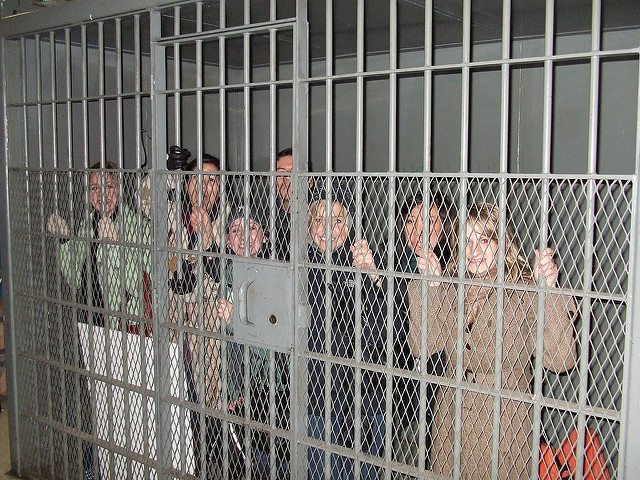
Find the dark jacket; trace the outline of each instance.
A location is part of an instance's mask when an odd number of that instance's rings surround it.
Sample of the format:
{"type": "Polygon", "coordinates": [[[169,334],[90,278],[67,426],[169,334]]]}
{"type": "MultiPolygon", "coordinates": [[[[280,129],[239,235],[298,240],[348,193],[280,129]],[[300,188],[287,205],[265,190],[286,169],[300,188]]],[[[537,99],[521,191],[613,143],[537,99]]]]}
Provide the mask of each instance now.
{"type": "MultiPolygon", "coordinates": [[[[409,312],[408,285],[410,280],[406,278],[396,277],[394,285],[394,352],[394,358],[393,363],[394,367],[411,371],[415,370],[418,360],[413,355],[408,342],[409,322],[409,312]]],[[[394,387],[394,408],[396,415],[403,419],[403,423],[418,422],[419,392],[419,382],[415,380],[397,376],[394,387]]],[[[440,376],[444,374],[446,363],[446,355],[442,352],[436,352],[427,359],[426,373],[440,376]]],[[[418,273],[417,263],[413,252],[407,248],[400,258],[406,261],[398,266],[397,270],[407,273],[418,273]]],[[[427,425],[431,421],[435,407],[435,399],[437,392],[437,385],[427,384],[426,389],[427,425]]],[[[385,282],[382,286],[385,291],[387,286],[385,282]]]]}
{"type": "MultiPolygon", "coordinates": [[[[326,282],[326,268],[310,267],[308,273],[308,296],[310,307],[310,318],[308,340],[308,347],[311,352],[351,359],[355,358],[356,296],[356,274],[352,272],[334,271],[329,270],[330,282],[326,282]],[[327,294],[330,298],[331,314],[329,323],[331,330],[331,341],[328,352],[326,348],[326,308],[327,294]]],[[[381,364],[385,362],[386,325],[382,291],[374,286],[368,275],[362,275],[361,312],[362,340],[361,338],[362,358],[364,362],[381,364]]],[[[354,371],[351,367],[339,365],[331,365],[331,388],[332,414],[348,414],[352,412],[355,392],[354,371]]],[[[322,360],[310,360],[308,365],[309,371],[309,414],[323,415],[324,405],[325,366],[322,360]]],[[[362,380],[362,388],[363,404],[373,402],[372,397],[383,399],[384,395],[383,376],[364,370],[362,380]]],[[[351,243],[348,239],[344,245],[332,253],[332,266],[347,267],[352,266],[352,256],[349,250],[351,243]]],[[[309,262],[324,265],[324,253],[311,244],[308,250],[309,262]]]]}
{"type": "MultiPolygon", "coordinates": [[[[193,263],[184,258],[179,269],[169,275],[169,286],[173,292],[179,295],[184,295],[193,292],[197,283],[197,274],[198,262],[193,263]]],[[[216,282],[220,281],[219,257],[206,255],[197,258],[199,262],[201,257],[203,268],[203,272],[207,274],[216,282]]],[[[189,250],[197,250],[198,240],[198,232],[191,228],[189,221],[191,211],[189,206],[189,210],[182,216],[182,227],[186,232],[188,243],[186,247],[189,250]]],[[[210,247],[203,252],[212,253],[219,253],[219,247],[214,240],[210,247]]],[[[219,210],[217,206],[210,214],[211,221],[215,223],[219,210]]],[[[181,231],[176,233],[181,236],[181,231]]]]}
{"type": "Polygon", "coordinates": [[[290,214],[284,210],[280,204],[278,204],[275,226],[275,231],[273,235],[275,252],[276,259],[283,261],[290,261],[290,243],[291,235],[290,214]]]}

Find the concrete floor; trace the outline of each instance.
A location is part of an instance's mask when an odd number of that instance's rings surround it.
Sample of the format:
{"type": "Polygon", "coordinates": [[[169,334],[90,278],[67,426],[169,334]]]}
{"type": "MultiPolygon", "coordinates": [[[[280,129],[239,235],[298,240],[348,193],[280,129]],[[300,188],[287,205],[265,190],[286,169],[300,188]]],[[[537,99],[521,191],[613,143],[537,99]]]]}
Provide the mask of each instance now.
{"type": "Polygon", "coordinates": [[[9,479],[14,479],[18,478],[9,474],[11,466],[10,461],[9,439],[8,418],[6,399],[2,397],[2,402],[4,410],[0,415],[0,480],[9,479]]]}

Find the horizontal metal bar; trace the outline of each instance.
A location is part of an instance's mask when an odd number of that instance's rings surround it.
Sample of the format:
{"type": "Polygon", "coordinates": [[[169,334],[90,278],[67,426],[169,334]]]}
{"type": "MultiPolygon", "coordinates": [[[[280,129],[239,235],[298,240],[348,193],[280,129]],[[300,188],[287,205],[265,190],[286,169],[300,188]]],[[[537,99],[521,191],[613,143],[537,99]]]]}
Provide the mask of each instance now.
{"type": "Polygon", "coordinates": [[[154,469],[161,468],[156,460],[137,453],[136,452],[117,445],[117,443],[102,439],[92,433],[87,433],[69,426],[64,423],[57,422],[49,418],[38,415],[34,415],[33,412],[26,412],[19,415],[26,416],[30,422],[34,421],[52,428],[94,445],[94,446],[104,448],[104,449],[130,459],[154,469]]]}
{"type": "MultiPolygon", "coordinates": [[[[68,372],[78,374],[88,379],[96,380],[109,385],[115,386],[124,390],[140,394],[150,398],[154,398],[155,391],[135,384],[97,373],[93,371],[51,359],[47,359],[45,355],[39,355],[29,352],[19,351],[18,354],[20,357],[68,372]]],[[[146,385],[148,379],[142,378],[142,385],[146,385]]],[[[149,342],[152,340],[149,338],[149,342]]],[[[115,333],[116,331],[111,332],[115,333]]]]}
{"type": "MultiPolygon", "coordinates": [[[[581,409],[577,403],[548,397],[537,397],[533,394],[504,389],[500,389],[469,382],[457,382],[455,378],[451,378],[434,375],[429,375],[424,372],[408,372],[404,377],[435,384],[442,387],[459,388],[465,391],[484,394],[492,396],[499,396],[503,399],[507,399],[529,404],[576,413],[582,413],[613,421],[619,421],[621,417],[621,412],[606,408],[586,406],[581,409]]],[[[299,355],[306,359],[312,359],[326,362],[335,365],[339,365],[354,368],[361,368],[369,371],[383,373],[389,371],[385,366],[372,363],[363,363],[350,358],[311,352],[304,352],[299,355]]]]}
{"type": "Polygon", "coordinates": [[[403,278],[419,280],[431,280],[458,285],[493,287],[502,286],[506,289],[517,291],[539,293],[549,293],[584,298],[623,303],[629,301],[624,295],[598,291],[577,289],[539,287],[535,285],[500,283],[485,282],[468,278],[445,276],[437,276],[415,273],[407,273],[385,269],[368,270],[354,267],[346,267],[335,265],[328,265],[324,263],[317,263],[303,262],[302,265],[308,268],[321,268],[328,271],[368,274],[373,273],[380,275],[397,278],[403,278]]]}
{"type": "Polygon", "coordinates": [[[99,313],[113,317],[114,317],[120,320],[128,320],[140,325],[150,325],[152,322],[141,314],[137,316],[123,312],[111,310],[104,308],[88,306],[88,305],[62,299],[53,298],[38,294],[35,294],[30,291],[17,290],[13,293],[15,298],[22,298],[36,300],[50,304],[69,307],[89,313],[99,313]]]}
{"type": "Polygon", "coordinates": [[[170,404],[170,405],[184,408],[190,411],[214,417],[221,420],[225,420],[231,423],[242,426],[247,426],[253,429],[267,433],[271,433],[277,436],[292,439],[294,434],[291,431],[257,422],[250,419],[245,416],[238,416],[227,413],[222,413],[226,409],[215,409],[206,407],[203,402],[195,404],[187,400],[170,395],[163,395],[162,400],[165,405],[170,404]]]}
{"type": "Polygon", "coordinates": [[[319,83],[331,80],[342,80],[355,79],[361,77],[370,78],[383,77],[391,74],[406,75],[419,75],[425,72],[436,72],[459,71],[464,68],[477,69],[484,69],[494,66],[497,72],[502,65],[527,66],[539,64],[542,69],[544,62],[550,60],[556,63],[583,60],[587,63],[593,58],[640,57],[640,50],[631,48],[606,51],[562,54],[547,56],[516,58],[506,60],[500,59],[481,61],[474,61],[435,65],[357,72],[332,75],[316,76],[299,79],[304,83],[319,83]]]}
{"type": "Polygon", "coordinates": [[[295,18],[285,19],[251,24],[250,26],[244,25],[223,28],[188,34],[183,34],[164,37],[160,39],[153,39],[151,40],[159,45],[193,43],[196,41],[201,41],[223,37],[225,38],[239,35],[264,32],[268,34],[270,30],[283,30],[288,28],[292,29],[295,24],[295,18]]]}
{"type": "Polygon", "coordinates": [[[146,97],[150,98],[150,91],[144,92],[130,92],[119,94],[109,94],[81,97],[73,97],[59,98],[54,101],[38,101],[14,103],[9,103],[7,107],[42,106],[56,105],[72,103],[71,104],[86,102],[105,100],[114,100],[141,97],[146,97]]]}
{"type": "Polygon", "coordinates": [[[278,80],[274,81],[255,82],[245,83],[229,84],[222,86],[203,87],[199,88],[195,87],[189,88],[169,89],[155,92],[158,94],[172,94],[181,93],[179,94],[202,92],[209,92],[227,90],[238,90],[246,88],[268,87],[273,85],[280,86],[289,86],[293,87],[293,80],[278,80]]]}
{"type": "MultiPolygon", "coordinates": [[[[634,184],[636,175],[582,174],[552,174],[488,173],[451,172],[440,173],[424,171],[424,172],[386,172],[298,172],[299,176],[305,178],[357,178],[361,177],[366,179],[387,178],[399,179],[403,178],[414,179],[428,178],[437,179],[445,179],[498,180],[502,179],[513,180],[533,180],[584,181],[592,180],[618,182],[627,182],[630,186],[634,184]]],[[[141,173],[136,169],[121,169],[113,170],[82,168],[67,169],[69,168],[58,169],[34,167],[10,167],[9,171],[18,173],[39,172],[63,172],[92,173],[100,171],[106,171],[110,173],[141,173]]],[[[205,172],[206,176],[232,176],[237,177],[246,176],[255,177],[290,176],[290,173],[267,171],[221,170],[214,173],[205,172]]],[[[185,172],[180,176],[185,176],[200,173],[197,171],[185,172]]]]}

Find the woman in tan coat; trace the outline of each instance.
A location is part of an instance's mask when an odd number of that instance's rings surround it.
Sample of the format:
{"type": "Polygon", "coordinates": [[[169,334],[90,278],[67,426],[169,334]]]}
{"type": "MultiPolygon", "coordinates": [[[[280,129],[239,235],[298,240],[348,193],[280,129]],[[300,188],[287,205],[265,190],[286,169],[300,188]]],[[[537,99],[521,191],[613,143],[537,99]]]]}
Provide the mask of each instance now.
{"type": "MultiPolygon", "coordinates": [[[[498,272],[498,238],[499,208],[491,204],[480,204],[469,209],[466,222],[465,277],[476,284],[464,286],[464,321],[462,335],[462,352],[457,352],[458,322],[458,283],[431,281],[426,288],[426,298],[422,298],[422,282],[414,279],[409,286],[410,322],[409,342],[414,356],[420,358],[422,307],[426,307],[426,355],[443,350],[448,358],[444,377],[456,378],[456,364],[462,362],[462,388],[460,470],[462,479],[491,478],[494,423],[494,399],[496,395],[523,395],[528,400],[532,380],[531,361],[536,349],[538,296],[536,292],[519,289],[518,284],[530,287],[544,279],[544,286],[554,288],[558,278],[558,267],[553,259],[554,249],[536,250],[534,268],[530,269],[519,247],[513,228],[508,224],[505,230],[505,281],[503,309],[498,313],[496,280],[498,272]],[[496,324],[502,321],[501,390],[495,392],[496,338],[496,324]]],[[[498,478],[530,478],[531,452],[534,447],[531,402],[501,397],[499,431],[498,478]]],[[[573,325],[576,307],[572,297],[548,292],[544,297],[543,366],[556,372],[563,372],[573,367],[576,359],[573,325]]],[[[455,388],[441,387],[437,403],[432,446],[433,470],[438,474],[452,475],[454,466],[455,388]]],[[[437,257],[431,252],[421,260],[420,270],[436,277],[442,275],[437,257]]],[[[457,255],[453,255],[451,271],[457,268],[457,255]]]]}

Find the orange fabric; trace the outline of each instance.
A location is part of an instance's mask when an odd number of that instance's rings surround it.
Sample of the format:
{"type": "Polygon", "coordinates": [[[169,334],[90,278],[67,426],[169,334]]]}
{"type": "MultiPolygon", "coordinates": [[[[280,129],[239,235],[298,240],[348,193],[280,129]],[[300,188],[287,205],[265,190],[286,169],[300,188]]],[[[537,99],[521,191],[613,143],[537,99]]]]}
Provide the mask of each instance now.
{"type": "Polygon", "coordinates": [[[560,477],[559,469],[556,460],[556,449],[553,447],[542,442],[540,445],[539,474],[540,480],[558,480],[560,477]]]}
{"type": "MultiPolygon", "coordinates": [[[[578,433],[574,428],[558,449],[544,443],[540,443],[539,479],[544,480],[567,480],[573,478],[577,467],[576,450],[578,433]]],[[[606,461],[597,432],[588,427],[585,432],[585,441],[583,475],[583,480],[610,480],[611,476],[606,464],[606,461]]]]}

